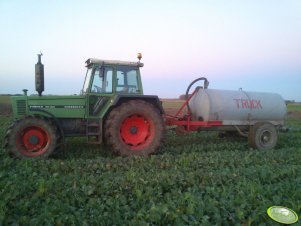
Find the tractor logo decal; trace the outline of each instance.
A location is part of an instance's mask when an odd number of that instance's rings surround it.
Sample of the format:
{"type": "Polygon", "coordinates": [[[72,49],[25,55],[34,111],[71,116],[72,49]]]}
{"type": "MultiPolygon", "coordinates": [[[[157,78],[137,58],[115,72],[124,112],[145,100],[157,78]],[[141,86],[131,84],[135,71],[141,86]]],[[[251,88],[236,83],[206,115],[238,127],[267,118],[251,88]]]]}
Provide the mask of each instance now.
{"type": "Polygon", "coordinates": [[[32,109],[55,109],[59,108],[66,109],[83,109],[86,107],[82,105],[30,105],[29,108],[32,109]]]}

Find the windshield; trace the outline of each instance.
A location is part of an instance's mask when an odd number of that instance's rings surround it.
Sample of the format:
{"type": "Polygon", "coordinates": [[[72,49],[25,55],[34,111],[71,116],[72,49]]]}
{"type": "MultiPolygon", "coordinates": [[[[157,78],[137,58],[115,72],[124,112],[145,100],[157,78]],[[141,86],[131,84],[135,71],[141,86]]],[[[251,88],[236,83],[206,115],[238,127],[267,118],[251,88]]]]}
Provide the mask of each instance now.
{"type": "Polygon", "coordinates": [[[84,85],[83,88],[82,93],[86,93],[88,92],[89,84],[92,73],[92,68],[89,68],[87,71],[87,72],[84,85]]]}

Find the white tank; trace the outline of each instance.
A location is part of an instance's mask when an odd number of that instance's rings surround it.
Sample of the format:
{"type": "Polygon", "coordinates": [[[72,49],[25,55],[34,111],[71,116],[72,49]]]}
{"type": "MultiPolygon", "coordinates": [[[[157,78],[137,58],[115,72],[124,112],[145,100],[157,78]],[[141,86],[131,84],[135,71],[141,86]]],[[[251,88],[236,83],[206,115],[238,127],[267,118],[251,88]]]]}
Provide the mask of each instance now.
{"type": "Polygon", "coordinates": [[[223,121],[223,125],[252,125],[259,121],[268,121],[275,125],[283,125],[287,112],[287,108],[284,100],[279,94],[271,93],[236,91],[209,89],[199,89],[189,102],[189,106],[194,120],[210,121],[215,120],[223,121]]]}

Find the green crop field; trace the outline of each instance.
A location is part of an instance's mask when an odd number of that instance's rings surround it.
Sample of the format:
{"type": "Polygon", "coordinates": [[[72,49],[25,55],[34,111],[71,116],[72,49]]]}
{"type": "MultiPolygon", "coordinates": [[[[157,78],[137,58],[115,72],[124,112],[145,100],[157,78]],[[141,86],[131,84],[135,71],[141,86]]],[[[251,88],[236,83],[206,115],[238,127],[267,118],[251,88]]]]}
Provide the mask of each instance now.
{"type": "MultiPolygon", "coordinates": [[[[179,137],[172,131],[167,133],[165,141],[159,153],[150,157],[121,158],[112,155],[108,149],[94,145],[87,145],[84,138],[69,138],[63,150],[53,155],[47,160],[19,160],[11,158],[2,147],[5,131],[12,121],[12,116],[0,116],[0,225],[189,225],[280,225],[271,220],[266,213],[267,208],[273,205],[284,205],[301,214],[301,166],[300,162],[301,150],[301,120],[289,119],[287,125],[291,130],[287,133],[280,133],[277,149],[263,152],[249,149],[245,138],[235,137],[219,138],[215,132],[194,133],[179,137]]],[[[165,106],[174,106],[174,103],[165,103],[165,106]]],[[[296,111],[301,108],[294,106],[292,110],[296,111]]]]}

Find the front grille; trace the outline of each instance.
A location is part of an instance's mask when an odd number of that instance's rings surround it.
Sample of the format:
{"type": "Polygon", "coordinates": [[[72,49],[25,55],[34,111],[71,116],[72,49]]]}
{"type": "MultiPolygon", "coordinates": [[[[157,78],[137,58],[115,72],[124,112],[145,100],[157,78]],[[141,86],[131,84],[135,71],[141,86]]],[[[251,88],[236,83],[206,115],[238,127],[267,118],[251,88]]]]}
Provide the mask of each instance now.
{"type": "Polygon", "coordinates": [[[17,114],[20,115],[25,115],[26,113],[26,101],[24,100],[18,100],[16,101],[17,105],[17,114]]]}

